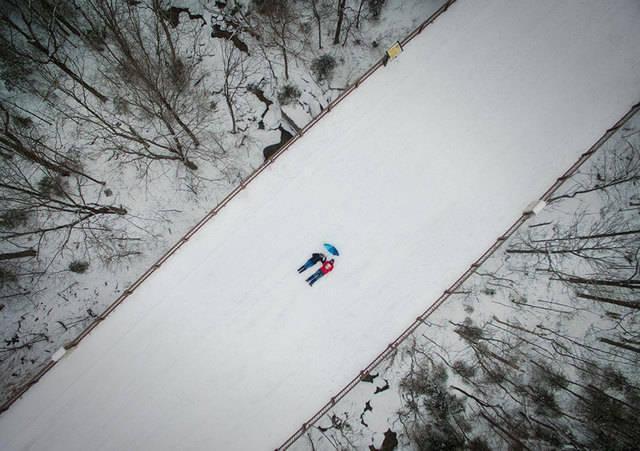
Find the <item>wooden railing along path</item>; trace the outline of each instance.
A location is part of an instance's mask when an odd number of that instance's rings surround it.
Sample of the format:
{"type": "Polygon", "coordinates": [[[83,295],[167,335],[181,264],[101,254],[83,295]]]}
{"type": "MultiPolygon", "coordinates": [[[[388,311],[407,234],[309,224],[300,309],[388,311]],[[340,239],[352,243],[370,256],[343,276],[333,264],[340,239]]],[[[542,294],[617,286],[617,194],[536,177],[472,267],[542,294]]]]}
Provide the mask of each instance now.
{"type": "MultiPolygon", "coordinates": [[[[237,195],[246,188],[248,184],[272,164],[286,151],[301,138],[321,119],[358,87],[385,63],[385,58],[380,58],[375,64],[345,90],[310,122],[293,138],[255,170],[210,211],[131,285],[86,328],[75,338],[64,346],[65,350],[72,349],[125,300],[166,261],[210,220],[214,217],[237,195]]],[[[275,450],[284,450],[288,448],[360,382],[361,378],[370,372],[386,358],[409,336],[469,278],[481,264],[487,260],[533,213],[525,212],[487,250],[408,327],[378,355],[355,377],[339,391],[280,446],[275,450]]],[[[541,196],[540,200],[547,201],[561,185],[577,171],[592,154],[636,113],[640,110],[640,102],[634,106],[587,151],[541,196]]],[[[62,354],[58,353],[59,357],[54,357],[28,382],[19,389],[0,408],[0,413],[5,411],[60,360],[62,354]]],[[[399,43],[404,46],[420,33],[451,6],[457,0],[448,0],[444,4],[399,43]]]]}
{"type": "MultiPolygon", "coordinates": [[[[339,391],[280,446],[275,451],[283,451],[287,449],[323,416],[327,413],[343,398],[366,376],[373,372],[376,368],[380,364],[396,350],[403,341],[413,334],[420,325],[452,295],[456,292],[469,277],[535,212],[526,209],[519,218],[478,258],[470,265],[468,269],[433,302],[423,313],[380,353],[355,377],[339,391]]],[[[640,111],[640,103],[636,103],[631,109],[610,128],[562,175],[554,182],[540,198],[538,202],[533,201],[532,206],[542,202],[546,203],[565,181],[572,177],[585,162],[617,131],[633,116],[640,111]]]]}
{"type": "MultiPolygon", "coordinates": [[[[527,210],[501,235],[497,238],[495,242],[452,284],[408,327],[379,354],[355,377],[339,391],[295,432],[276,449],[276,451],[283,451],[290,447],[298,439],[344,397],[366,376],[375,370],[377,366],[393,353],[403,341],[407,339],[434,312],[453,294],[454,294],[471,275],[528,219],[534,215],[533,211],[527,210]]],[[[581,166],[617,131],[635,114],[640,111],[640,103],[636,103],[623,117],[610,128],[563,174],[551,185],[534,205],[541,201],[546,203],[562,184],[572,177],[581,166]]]]}
{"type": "MultiPolygon", "coordinates": [[[[267,159],[257,168],[208,213],[162,256],[135,281],[86,328],[76,338],[65,344],[63,348],[54,354],[51,360],[34,376],[26,383],[16,391],[12,395],[0,408],[0,414],[6,410],[34,384],[56,364],[64,354],[64,350],[72,349],[125,300],[148,278],[184,244],[192,237],[210,220],[214,217],[237,195],[252,181],[279,158],[287,150],[300,139],[317,123],[385,63],[385,58],[381,58],[335,99],[289,141],[271,157],[267,159]]],[[[399,43],[403,45],[410,41],[457,0],[447,0],[438,10],[399,43]]]]}
{"type": "MultiPolygon", "coordinates": [[[[355,377],[339,391],[295,432],[275,450],[282,451],[287,449],[324,415],[340,400],[346,396],[360,381],[395,351],[402,342],[406,339],[436,310],[453,294],[459,289],[462,285],[526,220],[534,214],[532,211],[525,211],[485,252],[470,265],[468,269],[433,302],[423,313],[380,353],[355,377]]],[[[562,175],[554,182],[538,200],[546,203],[558,189],[563,185],[565,181],[572,177],[585,162],[617,131],[634,115],[640,111],[640,103],[636,103],[631,109],[610,128],[562,175]]],[[[419,33],[452,4],[455,0],[445,4],[406,38],[400,42],[403,46],[419,33]]],[[[369,71],[374,72],[382,62],[380,62],[369,71]]]]}

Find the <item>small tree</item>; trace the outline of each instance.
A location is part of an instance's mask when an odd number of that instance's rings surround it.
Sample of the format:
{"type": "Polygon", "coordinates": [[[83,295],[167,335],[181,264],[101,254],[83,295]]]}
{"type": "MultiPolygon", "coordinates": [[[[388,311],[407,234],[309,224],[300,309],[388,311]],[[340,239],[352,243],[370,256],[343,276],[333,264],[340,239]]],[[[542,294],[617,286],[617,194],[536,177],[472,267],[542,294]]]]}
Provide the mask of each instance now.
{"type": "Polygon", "coordinates": [[[297,35],[296,25],[298,18],[295,12],[293,3],[288,0],[254,0],[254,6],[262,17],[260,21],[253,24],[261,38],[260,42],[263,42],[265,46],[278,49],[281,53],[283,62],[285,79],[289,80],[289,55],[294,47],[297,35]]]}
{"type": "Polygon", "coordinates": [[[249,84],[249,80],[255,72],[252,65],[246,55],[238,50],[232,43],[223,39],[220,43],[220,55],[222,59],[222,87],[215,92],[223,95],[229,112],[232,123],[232,133],[237,133],[236,104],[240,95],[245,94],[252,88],[249,84]]]}

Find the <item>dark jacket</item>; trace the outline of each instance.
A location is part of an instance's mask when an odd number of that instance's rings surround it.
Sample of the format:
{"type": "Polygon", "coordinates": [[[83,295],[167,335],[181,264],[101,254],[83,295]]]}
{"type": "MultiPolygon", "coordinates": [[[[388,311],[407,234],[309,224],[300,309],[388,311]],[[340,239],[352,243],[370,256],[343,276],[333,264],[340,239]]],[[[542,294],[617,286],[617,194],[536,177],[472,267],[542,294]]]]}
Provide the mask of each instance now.
{"type": "Polygon", "coordinates": [[[326,260],[326,258],[324,254],[320,253],[313,253],[310,260],[312,260],[314,264],[320,261],[324,263],[326,260]]]}

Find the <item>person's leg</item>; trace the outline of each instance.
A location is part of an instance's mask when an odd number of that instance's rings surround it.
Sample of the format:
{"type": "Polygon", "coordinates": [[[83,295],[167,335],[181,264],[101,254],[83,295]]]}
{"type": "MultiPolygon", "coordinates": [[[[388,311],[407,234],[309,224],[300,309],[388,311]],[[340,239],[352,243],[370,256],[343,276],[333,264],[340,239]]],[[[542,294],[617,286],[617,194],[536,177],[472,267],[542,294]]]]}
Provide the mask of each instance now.
{"type": "Polygon", "coordinates": [[[316,274],[316,276],[313,281],[314,282],[310,283],[311,286],[321,278],[324,276],[324,275],[325,274],[320,271],[319,270],[316,274]]]}
{"type": "Polygon", "coordinates": [[[310,258],[307,262],[298,269],[298,272],[301,273],[312,266],[313,266],[314,262],[310,258]]]}
{"type": "Polygon", "coordinates": [[[319,274],[322,274],[321,270],[317,270],[317,271],[313,273],[310,277],[305,280],[311,284],[319,277],[319,274]]]}

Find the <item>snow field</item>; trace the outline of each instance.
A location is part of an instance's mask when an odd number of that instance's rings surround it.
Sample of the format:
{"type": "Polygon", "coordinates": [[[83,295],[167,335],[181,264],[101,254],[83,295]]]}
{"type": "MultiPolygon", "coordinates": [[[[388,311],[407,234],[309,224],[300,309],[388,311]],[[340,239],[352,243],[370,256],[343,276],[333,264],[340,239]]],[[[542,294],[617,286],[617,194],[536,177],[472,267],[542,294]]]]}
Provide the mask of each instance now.
{"type": "Polygon", "coordinates": [[[534,199],[640,97],[640,6],[631,0],[610,4],[595,2],[459,2],[407,46],[399,58],[377,72],[239,195],[74,350],[0,418],[0,449],[102,449],[273,449],[380,351],[509,226],[527,204],[534,199]],[[341,252],[334,271],[310,288],[295,270],[324,240],[336,244],[341,252]]]}

